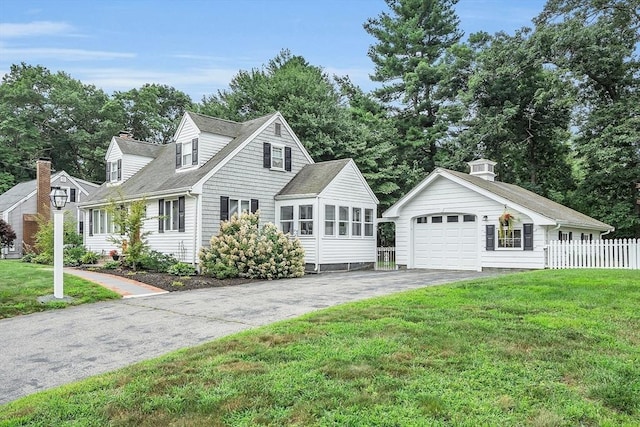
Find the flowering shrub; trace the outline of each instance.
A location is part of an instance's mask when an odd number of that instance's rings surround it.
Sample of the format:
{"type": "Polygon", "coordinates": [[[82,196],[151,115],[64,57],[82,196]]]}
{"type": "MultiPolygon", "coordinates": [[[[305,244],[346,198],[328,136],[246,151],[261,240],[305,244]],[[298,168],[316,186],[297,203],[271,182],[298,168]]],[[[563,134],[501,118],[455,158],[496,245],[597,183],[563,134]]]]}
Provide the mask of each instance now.
{"type": "Polygon", "coordinates": [[[298,239],[293,240],[283,233],[273,224],[269,223],[260,228],[259,223],[259,214],[242,213],[239,217],[235,215],[228,221],[222,223],[218,235],[211,239],[210,248],[203,248],[199,254],[203,273],[213,275],[219,278],[238,277],[268,279],[299,277],[304,274],[304,251],[298,239]]]}

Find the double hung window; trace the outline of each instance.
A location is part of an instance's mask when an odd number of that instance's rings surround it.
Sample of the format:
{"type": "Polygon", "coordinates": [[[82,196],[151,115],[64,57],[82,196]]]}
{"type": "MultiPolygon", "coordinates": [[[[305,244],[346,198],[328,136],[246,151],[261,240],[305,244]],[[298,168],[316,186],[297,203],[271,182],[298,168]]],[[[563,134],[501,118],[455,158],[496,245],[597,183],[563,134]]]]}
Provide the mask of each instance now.
{"type": "Polygon", "coordinates": [[[313,235],[313,205],[299,205],[299,229],[301,235],[313,235]]]}
{"type": "Polygon", "coordinates": [[[293,234],[293,226],[294,222],[293,215],[293,206],[281,206],[280,211],[280,220],[281,230],[286,234],[293,234]]]}
{"type": "Polygon", "coordinates": [[[339,206],[339,213],[338,232],[339,236],[349,236],[349,207],[339,206]]]}
{"type": "Polygon", "coordinates": [[[325,205],[325,227],[324,236],[334,236],[335,234],[335,205],[325,205]]]}

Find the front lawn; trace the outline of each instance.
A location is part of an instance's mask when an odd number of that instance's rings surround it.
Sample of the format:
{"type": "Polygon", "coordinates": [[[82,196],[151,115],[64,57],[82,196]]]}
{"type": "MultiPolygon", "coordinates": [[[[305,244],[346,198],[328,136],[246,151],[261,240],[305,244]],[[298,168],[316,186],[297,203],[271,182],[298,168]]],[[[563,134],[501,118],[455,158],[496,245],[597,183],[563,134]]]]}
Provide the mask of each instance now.
{"type": "Polygon", "coordinates": [[[53,294],[53,268],[49,266],[21,262],[16,260],[0,260],[0,318],[6,318],[50,309],[63,308],[70,305],[76,305],[110,299],[121,298],[118,294],[101,286],[77,277],[64,274],[64,294],[75,299],[70,303],[53,301],[45,304],[37,302],[37,297],[53,294]]]}
{"type": "Polygon", "coordinates": [[[640,409],[640,271],[566,270],[530,272],[427,288],[328,309],[177,352],[118,371],[34,395],[0,407],[0,424],[12,425],[231,425],[235,426],[278,425],[420,426],[424,425],[489,426],[639,425],[640,409]]]}

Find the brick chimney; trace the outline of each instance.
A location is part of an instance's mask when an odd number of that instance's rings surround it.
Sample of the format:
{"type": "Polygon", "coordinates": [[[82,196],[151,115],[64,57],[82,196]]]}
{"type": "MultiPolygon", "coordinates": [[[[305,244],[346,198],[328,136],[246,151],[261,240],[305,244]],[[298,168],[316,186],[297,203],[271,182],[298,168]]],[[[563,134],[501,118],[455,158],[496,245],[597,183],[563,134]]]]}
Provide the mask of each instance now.
{"type": "Polygon", "coordinates": [[[51,160],[48,158],[40,158],[37,162],[37,175],[36,179],[37,191],[37,213],[46,218],[50,218],[51,208],[51,204],[49,196],[51,189],[51,160]]]}

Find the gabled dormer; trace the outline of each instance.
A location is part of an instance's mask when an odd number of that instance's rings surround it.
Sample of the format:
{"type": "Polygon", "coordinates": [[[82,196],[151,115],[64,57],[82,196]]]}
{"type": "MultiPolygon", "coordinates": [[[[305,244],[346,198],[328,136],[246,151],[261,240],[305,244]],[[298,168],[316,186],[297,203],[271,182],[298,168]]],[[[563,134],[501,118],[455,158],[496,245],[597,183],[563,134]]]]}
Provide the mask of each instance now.
{"type": "Polygon", "coordinates": [[[111,185],[119,185],[135,174],[155,158],[163,145],[149,143],[132,139],[130,134],[122,133],[118,136],[113,136],[105,157],[106,164],[105,171],[105,178],[107,183],[111,185]]]}
{"type": "Polygon", "coordinates": [[[211,117],[191,112],[186,112],[182,119],[174,136],[175,148],[175,159],[176,171],[184,171],[199,167],[204,164],[216,154],[239,134],[241,128],[241,124],[231,121],[211,117]]]}

